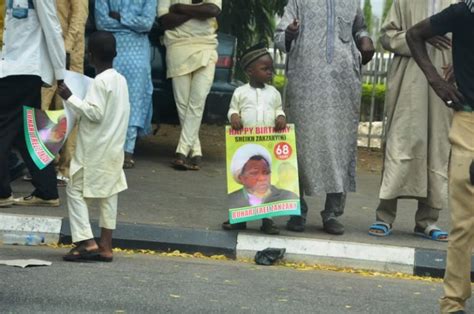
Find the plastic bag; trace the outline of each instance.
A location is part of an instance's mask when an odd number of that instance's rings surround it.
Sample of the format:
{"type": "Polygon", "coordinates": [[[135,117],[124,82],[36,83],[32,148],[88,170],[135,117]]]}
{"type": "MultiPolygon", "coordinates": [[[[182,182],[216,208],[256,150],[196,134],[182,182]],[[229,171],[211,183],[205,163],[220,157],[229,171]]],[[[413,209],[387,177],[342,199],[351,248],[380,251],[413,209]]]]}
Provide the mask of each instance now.
{"type": "Polygon", "coordinates": [[[258,251],[255,256],[255,260],[256,264],[260,265],[264,265],[267,266],[272,265],[275,263],[280,259],[282,259],[287,249],[283,248],[268,248],[261,251],[258,251]]]}

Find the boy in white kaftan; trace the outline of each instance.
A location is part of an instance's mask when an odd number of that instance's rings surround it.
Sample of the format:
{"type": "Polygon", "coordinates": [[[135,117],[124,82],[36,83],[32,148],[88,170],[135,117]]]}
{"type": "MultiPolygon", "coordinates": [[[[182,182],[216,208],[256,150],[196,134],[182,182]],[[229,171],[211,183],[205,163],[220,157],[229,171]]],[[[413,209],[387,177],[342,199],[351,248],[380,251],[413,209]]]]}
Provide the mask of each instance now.
{"type": "MultiPolygon", "coordinates": [[[[249,83],[238,88],[234,92],[228,113],[228,118],[233,129],[238,130],[244,127],[265,126],[274,127],[276,131],[283,130],[286,126],[286,117],[282,107],[282,101],[280,93],[274,87],[266,84],[272,80],[273,72],[273,61],[268,51],[261,43],[248,49],[243,55],[240,60],[240,64],[242,68],[246,73],[249,79],[249,83]]],[[[253,160],[263,164],[259,165],[242,165],[234,175],[237,177],[244,177],[255,176],[255,171],[259,173],[257,181],[270,180],[271,159],[265,158],[257,152],[249,152],[254,157],[258,155],[263,159],[253,160]],[[254,174],[250,175],[252,171],[254,174]]],[[[244,191],[247,196],[249,204],[254,205],[260,204],[270,201],[271,195],[270,190],[263,191],[251,191],[250,185],[243,183],[239,179],[237,182],[245,186],[244,191]]],[[[267,234],[279,234],[279,230],[271,218],[263,218],[260,230],[267,234]]],[[[246,222],[231,224],[228,219],[222,225],[223,230],[241,230],[246,229],[246,222]]],[[[235,204],[235,193],[231,193],[228,200],[229,204],[235,204]]],[[[252,160],[250,155],[247,160],[252,160]]]]}
{"type": "Polygon", "coordinates": [[[274,126],[275,120],[278,116],[285,116],[282,106],[282,99],[278,90],[273,86],[265,84],[263,88],[254,88],[249,84],[245,84],[234,91],[230,106],[228,113],[228,118],[230,122],[233,114],[237,114],[241,117],[243,125],[246,127],[261,126],[274,126]]]}
{"type": "MultiPolygon", "coordinates": [[[[67,98],[67,104],[78,116],[78,125],[77,146],[72,159],[70,168],[71,176],[67,189],[69,215],[71,226],[72,239],[79,249],[72,251],[63,258],[66,260],[91,259],[111,261],[111,232],[116,228],[117,202],[117,194],[126,189],[127,185],[124,172],[122,168],[124,159],[124,147],[130,112],[130,105],[126,79],[112,67],[113,57],[109,57],[110,64],[106,63],[107,57],[95,56],[95,63],[97,75],[88,90],[84,101],[73,95],[64,94],[65,85],[60,86],[59,91],[62,98],[67,98]],[[97,199],[100,204],[100,227],[110,233],[110,239],[101,239],[98,248],[109,247],[106,253],[98,251],[90,225],[86,199],[97,199]],[[90,243],[81,247],[82,242],[90,243]]],[[[89,41],[89,45],[113,45],[113,51],[105,54],[115,56],[115,40],[111,34],[106,32],[97,32],[95,36],[89,41]]],[[[102,53],[108,49],[100,46],[97,53],[102,53]]],[[[90,55],[94,57],[93,47],[90,55]]]]}

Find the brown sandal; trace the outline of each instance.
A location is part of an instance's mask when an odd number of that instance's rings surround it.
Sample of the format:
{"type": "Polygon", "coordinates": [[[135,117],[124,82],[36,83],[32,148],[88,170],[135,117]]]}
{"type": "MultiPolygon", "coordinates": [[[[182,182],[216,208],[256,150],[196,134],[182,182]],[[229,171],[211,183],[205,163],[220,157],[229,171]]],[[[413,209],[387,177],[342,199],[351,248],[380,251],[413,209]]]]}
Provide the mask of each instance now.
{"type": "Polygon", "coordinates": [[[188,168],[187,164],[186,163],[186,156],[180,153],[176,153],[175,159],[172,162],[172,166],[177,170],[187,170],[188,168]]]}
{"type": "Polygon", "coordinates": [[[188,169],[191,170],[197,171],[201,169],[200,165],[202,160],[202,156],[195,156],[190,159],[190,164],[188,165],[188,169]]]}
{"type": "Polygon", "coordinates": [[[131,169],[135,167],[135,161],[133,159],[133,154],[127,153],[126,151],[123,165],[123,169],[131,169]]]}

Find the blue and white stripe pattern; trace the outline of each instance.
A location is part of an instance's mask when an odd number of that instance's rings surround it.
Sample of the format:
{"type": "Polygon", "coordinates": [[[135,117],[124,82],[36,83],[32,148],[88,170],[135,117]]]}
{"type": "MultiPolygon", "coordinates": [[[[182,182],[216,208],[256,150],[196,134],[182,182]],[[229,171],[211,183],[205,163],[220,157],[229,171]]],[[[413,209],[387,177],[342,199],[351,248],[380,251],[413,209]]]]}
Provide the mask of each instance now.
{"type": "Polygon", "coordinates": [[[474,0],[464,0],[464,1],[472,13],[474,13],[474,0]]]}

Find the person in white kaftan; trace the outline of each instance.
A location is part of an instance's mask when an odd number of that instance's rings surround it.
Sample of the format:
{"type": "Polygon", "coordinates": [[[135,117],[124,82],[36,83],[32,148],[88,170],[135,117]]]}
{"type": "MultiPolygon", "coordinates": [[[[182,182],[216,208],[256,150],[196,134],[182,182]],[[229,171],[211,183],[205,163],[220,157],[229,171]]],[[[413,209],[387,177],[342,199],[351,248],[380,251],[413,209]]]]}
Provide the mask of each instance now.
{"type": "MultiPolygon", "coordinates": [[[[410,27],[456,2],[456,0],[423,0],[417,1],[399,0],[394,2],[382,27],[380,41],[385,49],[395,54],[388,75],[386,99],[385,103],[387,116],[384,165],[380,193],[380,202],[376,212],[376,221],[369,229],[369,235],[384,236],[390,235],[397,211],[397,200],[401,198],[413,198],[418,200],[418,209],[415,216],[415,233],[438,241],[447,241],[448,234],[436,226],[441,209],[447,209],[448,189],[448,166],[450,151],[448,135],[452,117],[452,112],[435,93],[413,58],[406,41],[406,33],[410,27]]],[[[430,40],[429,51],[430,57],[440,73],[452,63],[451,39],[439,36],[430,40]]]]}
{"type": "Polygon", "coordinates": [[[83,101],[71,94],[68,88],[63,83],[58,90],[61,97],[67,100],[67,104],[78,116],[78,125],[77,146],[72,159],[70,168],[71,176],[67,189],[69,218],[70,218],[72,239],[77,246],[63,258],[67,261],[73,261],[87,259],[106,261],[112,261],[112,232],[116,227],[117,203],[118,193],[127,188],[126,178],[122,168],[124,157],[124,147],[130,112],[129,96],[126,79],[111,66],[116,53],[116,42],[114,36],[110,33],[101,31],[93,34],[89,40],[89,51],[91,63],[95,66],[97,75],[91,84],[83,101]],[[99,225],[102,229],[99,245],[95,242],[90,225],[86,199],[97,199],[100,204],[100,220],[99,225]]]}

